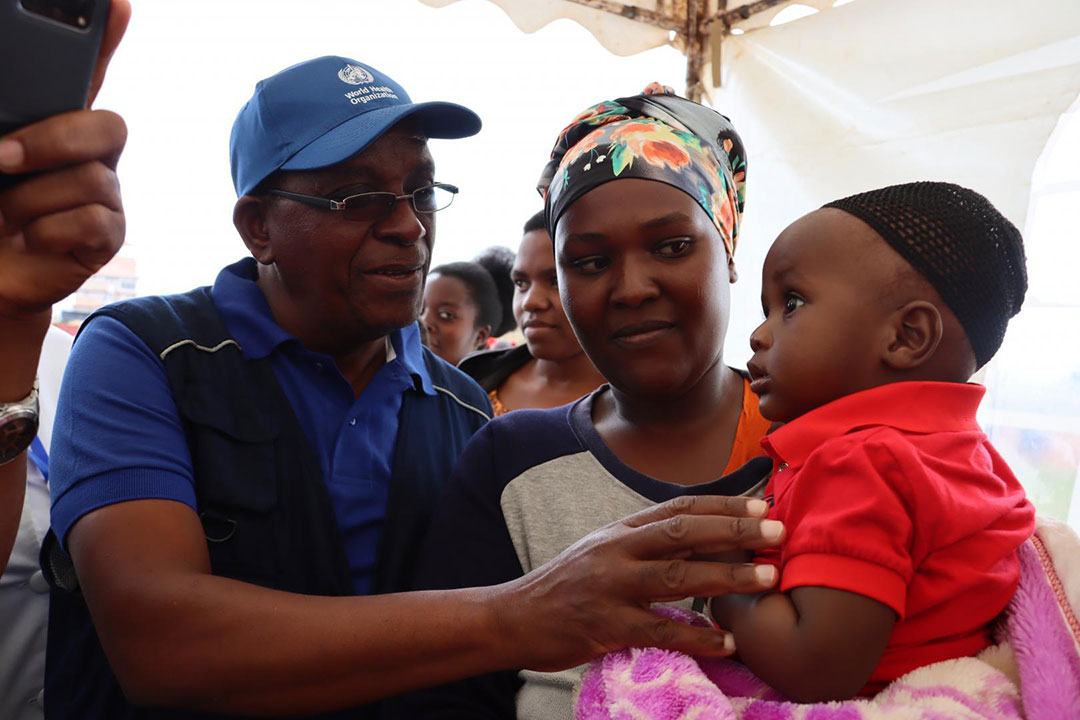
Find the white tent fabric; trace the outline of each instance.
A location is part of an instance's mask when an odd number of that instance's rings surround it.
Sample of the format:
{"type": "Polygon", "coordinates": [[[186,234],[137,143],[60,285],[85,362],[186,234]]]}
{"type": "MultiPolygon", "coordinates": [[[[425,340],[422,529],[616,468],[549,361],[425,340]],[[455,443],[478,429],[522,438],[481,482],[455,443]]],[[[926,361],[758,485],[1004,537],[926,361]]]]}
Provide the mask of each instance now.
{"type": "MultiPolygon", "coordinates": [[[[669,31],[661,28],[566,0],[489,0],[504,10],[518,28],[527,33],[533,33],[553,21],[562,18],[574,20],[590,31],[606,50],[621,56],[631,55],[669,43],[669,31]]],[[[655,11],[662,0],[624,0],[610,5],[627,5],[655,11]]],[[[419,0],[424,4],[434,7],[444,7],[460,0],[419,0]]]]}
{"type": "MultiPolygon", "coordinates": [[[[671,29],[684,36],[689,0],[488,0],[503,9],[520,30],[532,34],[554,20],[565,18],[574,20],[591,32],[601,45],[614,54],[622,56],[634,54],[667,44],[684,49],[685,37],[672,37],[671,29]],[[670,21],[665,29],[633,17],[634,11],[642,11],[670,21]]],[[[732,18],[731,26],[746,31],[768,26],[775,16],[791,4],[790,0],[768,7],[761,7],[753,0],[728,0],[723,4],[718,0],[700,0],[700,7],[707,18],[714,18],[723,13],[729,14],[746,6],[752,6],[754,13],[745,18],[732,18]]],[[[798,4],[820,11],[829,9],[839,0],[799,0],[798,4]]],[[[423,4],[438,8],[450,5],[461,0],[419,0],[423,4]]]]}
{"type": "MultiPolygon", "coordinates": [[[[1012,0],[860,0],[795,22],[723,39],[723,86],[713,93],[713,106],[731,117],[749,149],[747,212],[737,260],[743,268],[760,268],[766,249],[779,231],[797,217],[830,200],[862,190],[919,179],[949,180],[985,193],[1014,223],[1023,229],[1033,167],[1056,124],[1080,92],[1080,3],[1070,0],[1017,3],[1012,0]]],[[[753,306],[734,310],[731,337],[748,337],[757,312],[753,306]]],[[[743,276],[738,297],[756,299],[760,278],[743,276]]]]}

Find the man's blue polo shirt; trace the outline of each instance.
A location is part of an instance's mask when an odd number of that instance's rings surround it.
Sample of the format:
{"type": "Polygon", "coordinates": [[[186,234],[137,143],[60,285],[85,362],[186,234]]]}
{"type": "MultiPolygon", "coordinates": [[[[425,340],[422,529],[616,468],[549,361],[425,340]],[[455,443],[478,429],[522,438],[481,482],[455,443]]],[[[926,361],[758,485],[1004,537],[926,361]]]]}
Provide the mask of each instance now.
{"type": "MultiPolygon", "coordinates": [[[[211,296],[228,329],[248,359],[269,358],[272,369],[290,401],[326,482],[345,546],[356,593],[368,593],[389,494],[392,461],[403,394],[410,391],[436,395],[423,360],[418,328],[415,324],[388,335],[387,360],[357,398],[331,357],[310,351],[277,324],[255,280],[255,260],[247,258],[221,270],[214,284],[211,296]]],[[[110,317],[99,317],[86,326],[74,348],[64,378],[54,431],[51,482],[53,494],[52,526],[62,541],[77,518],[99,507],[128,500],[152,498],[176,500],[196,509],[192,465],[181,421],[161,362],[126,326],[110,317]]]]}

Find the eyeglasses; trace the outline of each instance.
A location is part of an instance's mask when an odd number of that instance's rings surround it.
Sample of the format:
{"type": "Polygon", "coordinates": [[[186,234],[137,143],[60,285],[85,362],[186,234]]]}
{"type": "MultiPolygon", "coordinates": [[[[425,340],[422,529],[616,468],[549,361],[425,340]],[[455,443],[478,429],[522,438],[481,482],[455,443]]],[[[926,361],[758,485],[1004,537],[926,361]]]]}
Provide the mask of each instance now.
{"type": "Polygon", "coordinates": [[[404,195],[396,195],[390,192],[367,192],[346,197],[340,200],[295,193],[278,189],[268,189],[268,194],[274,195],[294,200],[313,207],[335,211],[341,211],[345,220],[371,222],[379,221],[390,215],[398,202],[407,199],[415,212],[429,214],[444,209],[450,205],[460,189],[456,186],[444,183],[435,183],[404,195]]]}

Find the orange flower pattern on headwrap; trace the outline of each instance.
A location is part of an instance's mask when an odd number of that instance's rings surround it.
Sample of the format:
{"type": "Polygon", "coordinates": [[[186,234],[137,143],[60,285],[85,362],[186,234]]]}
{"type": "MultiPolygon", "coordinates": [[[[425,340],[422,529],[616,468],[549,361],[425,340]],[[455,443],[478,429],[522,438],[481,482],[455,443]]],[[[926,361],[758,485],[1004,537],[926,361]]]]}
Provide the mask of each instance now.
{"type": "Polygon", "coordinates": [[[547,223],[553,237],[558,218],[572,202],[600,184],[619,178],[632,177],[661,181],[683,190],[702,207],[719,232],[729,256],[733,256],[744,205],[746,162],[742,143],[728,119],[712,110],[675,95],[669,88],[653,83],[641,95],[596,104],[581,113],[561,132],[537,188],[544,195],[547,223]]]}

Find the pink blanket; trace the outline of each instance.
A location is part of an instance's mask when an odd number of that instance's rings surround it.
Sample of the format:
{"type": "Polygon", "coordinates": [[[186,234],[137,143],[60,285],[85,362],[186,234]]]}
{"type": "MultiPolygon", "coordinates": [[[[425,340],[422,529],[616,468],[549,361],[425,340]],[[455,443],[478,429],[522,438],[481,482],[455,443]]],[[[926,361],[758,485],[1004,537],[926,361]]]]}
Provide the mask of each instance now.
{"type": "MultiPolygon", "coordinates": [[[[790,703],[738,663],[724,660],[696,659],[688,655],[651,648],[622,650],[593,661],[583,680],[576,711],[576,720],[837,720],[1080,720],[1080,628],[1075,609],[1080,598],[1080,541],[1060,523],[1041,521],[1034,537],[1020,549],[1021,583],[997,631],[999,644],[974,657],[951,660],[920,668],[897,679],[875,697],[819,704],[790,703]]],[[[667,607],[666,612],[693,624],[708,624],[702,616],[667,607]]]]}

